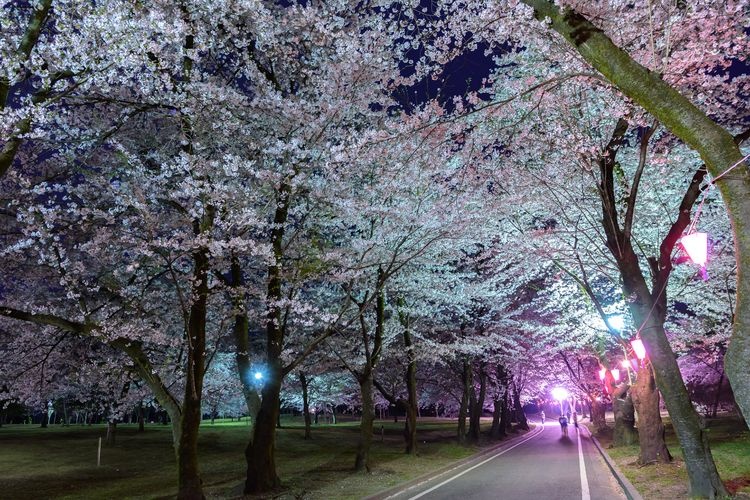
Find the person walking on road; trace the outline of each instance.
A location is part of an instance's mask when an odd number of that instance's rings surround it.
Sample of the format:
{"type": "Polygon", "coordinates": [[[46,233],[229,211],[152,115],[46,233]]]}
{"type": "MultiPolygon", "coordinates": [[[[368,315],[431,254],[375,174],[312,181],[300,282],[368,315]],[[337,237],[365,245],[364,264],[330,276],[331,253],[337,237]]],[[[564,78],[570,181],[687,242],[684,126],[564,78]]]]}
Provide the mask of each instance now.
{"type": "Polygon", "coordinates": [[[578,414],[574,411],[572,414],[573,423],[575,428],[578,429],[579,427],[577,415],[578,414]]]}
{"type": "Polygon", "coordinates": [[[545,412],[543,411],[541,411],[540,414],[541,423],[544,424],[545,422],[545,412]]]}
{"type": "Polygon", "coordinates": [[[560,424],[563,437],[564,436],[568,436],[568,420],[565,415],[561,415],[558,420],[560,424]]]}

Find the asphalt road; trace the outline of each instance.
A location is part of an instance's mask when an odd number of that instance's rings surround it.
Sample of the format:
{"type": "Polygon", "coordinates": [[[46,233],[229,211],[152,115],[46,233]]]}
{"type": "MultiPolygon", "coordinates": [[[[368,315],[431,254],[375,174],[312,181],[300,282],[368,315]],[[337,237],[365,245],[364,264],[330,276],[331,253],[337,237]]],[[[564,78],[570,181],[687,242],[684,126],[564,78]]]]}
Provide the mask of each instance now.
{"type": "Polygon", "coordinates": [[[546,422],[541,432],[533,431],[522,438],[498,449],[494,452],[434,478],[390,496],[395,499],[421,499],[479,500],[516,499],[573,500],[626,499],[625,495],[593,443],[587,430],[582,427],[577,431],[571,424],[568,437],[562,436],[559,424],[555,420],[546,422]]]}

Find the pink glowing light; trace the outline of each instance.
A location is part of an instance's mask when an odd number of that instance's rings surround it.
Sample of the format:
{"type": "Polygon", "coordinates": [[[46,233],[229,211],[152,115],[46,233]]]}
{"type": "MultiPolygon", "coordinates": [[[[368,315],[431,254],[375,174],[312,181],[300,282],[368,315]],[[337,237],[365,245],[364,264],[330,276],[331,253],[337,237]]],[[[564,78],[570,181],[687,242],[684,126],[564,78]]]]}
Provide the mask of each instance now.
{"type": "Polygon", "coordinates": [[[680,244],[692,262],[702,267],[705,267],[707,260],[708,246],[707,233],[696,232],[685,236],[680,239],[680,244]]]}
{"type": "Polygon", "coordinates": [[[606,376],[606,368],[601,368],[598,373],[599,375],[600,380],[604,380],[606,376]]]}
{"type": "Polygon", "coordinates": [[[646,356],[646,351],[642,341],[639,337],[631,341],[631,345],[636,355],[639,360],[644,360],[646,356]]]}
{"type": "Polygon", "coordinates": [[[622,369],[623,368],[627,370],[627,369],[632,368],[631,362],[628,360],[626,359],[621,362],[622,369]]]}
{"type": "Polygon", "coordinates": [[[615,381],[619,381],[620,377],[620,370],[615,368],[611,370],[612,375],[615,381]]]}

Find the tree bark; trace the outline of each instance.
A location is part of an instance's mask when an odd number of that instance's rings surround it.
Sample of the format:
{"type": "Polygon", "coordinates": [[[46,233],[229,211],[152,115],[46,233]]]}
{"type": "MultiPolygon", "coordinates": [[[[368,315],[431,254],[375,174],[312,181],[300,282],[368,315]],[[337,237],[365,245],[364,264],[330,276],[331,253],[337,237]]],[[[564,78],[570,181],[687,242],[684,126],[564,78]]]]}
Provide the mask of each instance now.
{"type": "Polygon", "coordinates": [[[303,399],[303,411],[305,428],[304,439],[308,440],[311,439],[311,416],[309,407],[308,390],[308,381],[304,372],[299,372],[300,383],[302,387],[303,399]]]}
{"type": "MultiPolygon", "coordinates": [[[[201,418],[202,387],[205,370],[206,324],[208,293],[209,254],[207,249],[200,249],[194,253],[194,266],[192,294],[193,298],[189,313],[186,336],[187,340],[187,350],[185,392],[181,417],[179,424],[181,434],[177,453],[178,475],[178,499],[192,500],[204,498],[198,463],[198,437],[201,418]]],[[[196,224],[196,233],[200,234],[203,230],[196,224]]]]}
{"type": "Polygon", "coordinates": [[[632,399],[638,415],[638,434],[640,449],[638,462],[642,465],[654,463],[669,463],[672,457],[665,443],[665,429],[660,414],[660,398],[651,367],[648,363],[637,372],[636,381],[632,389],[632,399]]]}
{"type": "MultiPolygon", "coordinates": [[[[244,292],[234,291],[232,298],[233,304],[236,311],[232,330],[235,347],[235,359],[244,399],[248,410],[250,424],[249,435],[252,440],[254,433],[254,428],[261,401],[253,376],[250,358],[249,329],[249,321],[246,310],[244,292]]],[[[238,257],[233,254],[230,267],[232,287],[240,288],[245,284],[241,266],[238,257]]]]}
{"type": "Polygon", "coordinates": [[[108,420],[107,430],[105,442],[106,446],[110,447],[115,446],[116,442],[116,427],[117,423],[113,420],[108,420]]]}
{"type": "Polygon", "coordinates": [[[594,426],[596,434],[601,434],[607,430],[605,415],[605,407],[603,403],[595,399],[591,401],[591,420],[594,426]]]}
{"type": "Polygon", "coordinates": [[[276,431],[275,427],[279,408],[279,397],[281,386],[280,376],[282,372],[278,361],[267,366],[268,376],[263,387],[261,405],[257,415],[253,438],[248,444],[245,451],[247,470],[244,492],[248,494],[267,492],[280,487],[280,480],[276,473],[275,454],[276,431]]]}
{"type": "Polygon", "coordinates": [[[515,408],[516,418],[520,429],[525,430],[529,430],[528,422],[520,399],[520,390],[514,381],[512,385],[513,391],[513,400],[515,408]]]}
{"type": "Polygon", "coordinates": [[[459,444],[464,444],[466,441],[466,419],[470,402],[472,375],[471,365],[468,359],[464,358],[462,368],[462,396],[459,409],[457,428],[457,440],[459,444]]]}
{"type": "Polygon", "coordinates": [[[355,471],[370,471],[369,454],[373,437],[373,424],[375,417],[373,396],[372,392],[373,386],[372,374],[371,370],[366,369],[359,379],[360,390],[362,402],[362,413],[361,417],[359,439],[357,447],[354,468],[355,471]]]}
{"type": "Polygon", "coordinates": [[[485,366],[485,362],[481,362],[478,375],[479,379],[479,390],[476,396],[473,386],[471,389],[471,395],[470,399],[471,403],[470,412],[470,417],[468,437],[470,442],[474,443],[478,443],[480,439],[480,426],[484,403],[486,395],[486,386],[487,376],[484,370],[485,366]]]}
{"type": "Polygon", "coordinates": [[[268,267],[267,299],[268,303],[266,317],[266,349],[268,378],[264,383],[261,402],[257,417],[252,439],[246,448],[247,471],[244,492],[249,494],[266,492],[280,487],[280,481],[276,472],[275,455],[276,424],[279,416],[280,392],[283,374],[281,355],[284,338],[284,330],[281,310],[278,304],[283,300],[282,279],[283,240],[292,194],[291,186],[287,178],[281,184],[277,193],[276,208],[274,215],[274,226],[271,232],[271,243],[273,254],[273,262],[268,267]]]}
{"type": "Polygon", "coordinates": [[[631,395],[632,388],[624,384],[614,390],[612,397],[615,420],[615,426],[613,436],[613,446],[628,446],[634,444],[638,439],[638,435],[634,427],[635,423],[635,413],[634,404],[631,395]]]}
{"type": "Polygon", "coordinates": [[[406,445],[405,454],[417,455],[417,436],[416,431],[418,407],[416,380],[416,356],[410,331],[408,317],[402,323],[404,327],[403,334],[404,344],[408,362],[405,375],[405,381],[407,389],[406,420],[404,434],[406,445]]]}

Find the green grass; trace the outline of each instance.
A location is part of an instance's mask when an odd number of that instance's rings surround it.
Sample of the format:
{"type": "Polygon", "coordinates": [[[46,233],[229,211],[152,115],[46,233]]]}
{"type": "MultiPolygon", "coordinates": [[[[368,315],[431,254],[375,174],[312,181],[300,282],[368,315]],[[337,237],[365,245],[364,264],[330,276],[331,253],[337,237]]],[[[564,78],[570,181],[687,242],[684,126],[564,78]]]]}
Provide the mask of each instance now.
{"type": "MultiPolygon", "coordinates": [[[[636,463],[639,451],[638,446],[607,448],[608,442],[602,441],[608,453],[615,461],[621,470],[646,499],[659,498],[687,498],[688,490],[688,477],[680,448],[668,418],[665,419],[667,445],[674,458],[673,463],[651,465],[640,467],[636,463]]],[[[733,417],[723,417],[707,421],[707,431],[712,452],[718,471],[728,490],[739,498],[750,498],[750,433],[744,429],[743,422],[733,417]]]]}
{"type": "MultiPolygon", "coordinates": [[[[106,430],[104,425],[41,428],[29,425],[10,425],[0,428],[0,498],[19,499],[56,498],[94,499],[109,498],[171,498],[176,492],[175,458],[171,446],[171,435],[169,426],[150,424],[142,434],[132,425],[118,425],[116,446],[102,449],[102,466],[96,467],[97,438],[104,437],[106,430]]],[[[372,471],[368,474],[355,474],[352,470],[358,434],[358,422],[342,422],[338,424],[313,426],[313,440],[303,440],[304,430],[297,420],[286,422],[284,428],[277,431],[277,465],[284,489],[276,498],[360,498],[422,475],[477,452],[479,448],[458,446],[454,443],[455,421],[423,419],[418,426],[419,456],[411,458],[403,453],[403,422],[377,421],[372,453],[372,471]]],[[[241,496],[245,472],[244,450],[248,436],[247,422],[217,421],[214,425],[204,421],[200,436],[200,465],[206,493],[211,498],[236,498],[241,496]]]]}

